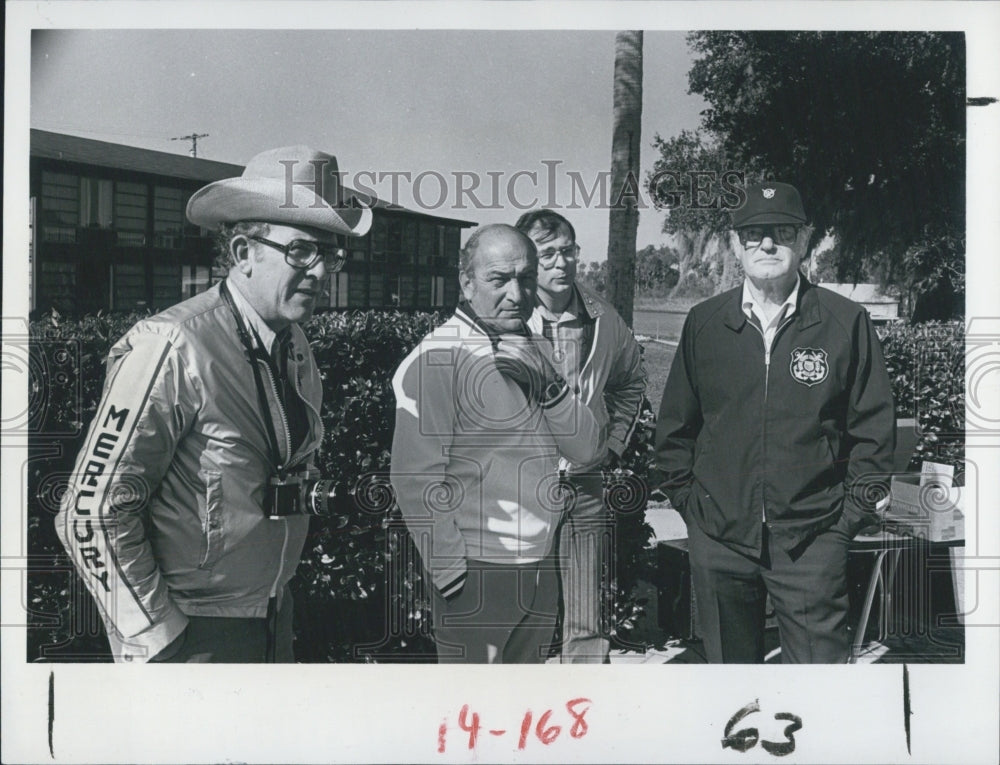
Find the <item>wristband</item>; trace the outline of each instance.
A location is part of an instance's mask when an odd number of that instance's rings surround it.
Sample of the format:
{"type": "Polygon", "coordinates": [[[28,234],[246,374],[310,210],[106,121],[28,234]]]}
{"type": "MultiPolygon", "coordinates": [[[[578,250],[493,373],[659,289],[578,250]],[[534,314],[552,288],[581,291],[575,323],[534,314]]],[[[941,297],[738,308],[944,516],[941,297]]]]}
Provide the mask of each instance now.
{"type": "Polygon", "coordinates": [[[543,407],[547,408],[555,405],[565,397],[568,393],[569,388],[565,380],[557,374],[554,380],[547,385],[543,390],[540,398],[540,402],[543,407]]]}

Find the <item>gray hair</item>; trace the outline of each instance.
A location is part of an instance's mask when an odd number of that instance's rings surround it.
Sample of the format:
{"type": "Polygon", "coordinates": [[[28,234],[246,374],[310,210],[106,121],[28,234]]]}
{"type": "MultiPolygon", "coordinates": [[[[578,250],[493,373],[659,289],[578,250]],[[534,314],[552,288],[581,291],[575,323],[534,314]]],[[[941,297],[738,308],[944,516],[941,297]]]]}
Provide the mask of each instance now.
{"type": "Polygon", "coordinates": [[[221,223],[214,237],[214,245],[216,252],[214,265],[219,268],[227,269],[235,265],[231,253],[231,242],[237,236],[251,237],[256,236],[266,236],[270,230],[269,223],[258,221],[241,221],[233,223],[221,223]]]}

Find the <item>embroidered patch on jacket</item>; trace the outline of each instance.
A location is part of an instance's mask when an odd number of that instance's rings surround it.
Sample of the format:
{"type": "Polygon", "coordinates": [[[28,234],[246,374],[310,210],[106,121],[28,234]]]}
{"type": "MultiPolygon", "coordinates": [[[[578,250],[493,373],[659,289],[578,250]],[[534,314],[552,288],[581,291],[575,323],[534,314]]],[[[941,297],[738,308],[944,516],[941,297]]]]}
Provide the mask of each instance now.
{"type": "Polygon", "coordinates": [[[829,370],[826,351],[822,349],[804,348],[796,348],[791,353],[790,373],[795,380],[809,387],[819,384],[827,378],[829,370]]]}

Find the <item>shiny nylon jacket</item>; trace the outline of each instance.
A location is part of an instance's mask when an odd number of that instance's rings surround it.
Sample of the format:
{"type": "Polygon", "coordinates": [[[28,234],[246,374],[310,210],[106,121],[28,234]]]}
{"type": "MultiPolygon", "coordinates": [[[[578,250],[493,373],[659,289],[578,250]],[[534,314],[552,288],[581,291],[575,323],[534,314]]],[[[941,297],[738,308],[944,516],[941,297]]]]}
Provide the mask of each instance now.
{"type": "MultiPolygon", "coordinates": [[[[100,608],[116,660],[148,660],[183,632],[188,616],[265,617],[270,596],[279,596],[297,567],[308,528],[307,515],[271,520],[263,512],[264,489],[273,470],[262,412],[253,375],[232,314],[216,286],[134,326],[110,351],[103,395],[56,520],[56,530],[100,608]]],[[[307,406],[308,434],[295,454],[288,455],[287,425],[267,361],[257,359],[283,464],[307,466],[322,438],[320,377],[303,331],[293,324],[287,375],[307,406]]]]}

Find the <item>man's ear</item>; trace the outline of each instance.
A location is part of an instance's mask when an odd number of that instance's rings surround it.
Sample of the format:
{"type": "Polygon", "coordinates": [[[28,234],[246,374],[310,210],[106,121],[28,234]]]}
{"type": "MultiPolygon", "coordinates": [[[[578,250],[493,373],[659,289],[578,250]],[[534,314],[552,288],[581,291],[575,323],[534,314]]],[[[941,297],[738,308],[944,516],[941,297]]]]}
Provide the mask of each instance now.
{"type": "Polygon", "coordinates": [[[809,246],[814,230],[813,226],[808,224],[800,227],[798,238],[796,244],[800,265],[806,261],[810,253],[809,246]]]}
{"type": "Polygon", "coordinates": [[[232,238],[229,246],[230,250],[229,254],[235,267],[238,268],[243,275],[249,276],[252,270],[252,261],[250,257],[250,253],[249,240],[244,236],[240,235],[232,238]]]}
{"type": "Polygon", "coordinates": [[[473,292],[473,277],[464,270],[460,270],[459,275],[459,281],[461,290],[466,301],[471,300],[473,292]]]}

